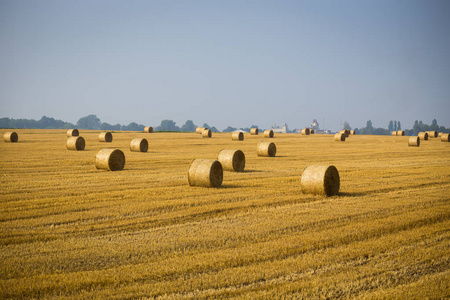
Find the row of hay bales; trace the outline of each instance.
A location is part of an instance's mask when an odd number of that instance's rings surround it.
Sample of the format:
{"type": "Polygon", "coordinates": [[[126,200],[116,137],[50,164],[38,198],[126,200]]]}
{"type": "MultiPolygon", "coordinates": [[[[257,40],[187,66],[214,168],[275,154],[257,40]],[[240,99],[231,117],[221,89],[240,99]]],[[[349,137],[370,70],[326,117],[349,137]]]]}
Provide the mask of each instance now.
{"type": "MultiPolygon", "coordinates": [[[[80,151],[84,150],[86,145],[84,137],[79,136],[79,131],[76,129],[68,130],[67,135],[68,137],[66,141],[66,148],[69,150],[73,150],[80,151]]],[[[148,143],[147,139],[139,138],[133,138],[130,143],[130,151],[137,152],[148,152],[148,143]]],[[[113,138],[111,132],[103,132],[99,134],[99,142],[112,142],[113,138]]]]}
{"type": "MultiPolygon", "coordinates": [[[[197,127],[195,131],[196,133],[201,134],[203,138],[211,138],[212,134],[211,130],[205,127],[197,127]]],[[[238,132],[232,132],[232,140],[237,141],[242,141],[244,140],[244,136],[243,132],[236,131],[238,132]]],[[[269,138],[273,138],[274,134],[273,130],[265,130],[264,133],[264,137],[269,138]]],[[[250,133],[252,135],[259,135],[259,131],[258,128],[251,128],[250,133]]]]}
{"type": "Polygon", "coordinates": [[[356,135],[355,130],[350,130],[344,129],[346,130],[342,130],[334,135],[334,140],[337,141],[344,141],[351,135],[356,135]]]}
{"type": "Polygon", "coordinates": [[[430,138],[435,138],[439,137],[441,138],[441,142],[450,142],[450,134],[446,133],[442,133],[442,132],[438,134],[436,131],[428,131],[426,132],[421,132],[416,136],[411,136],[408,140],[408,146],[419,147],[420,145],[420,141],[423,140],[427,140],[430,138]]]}

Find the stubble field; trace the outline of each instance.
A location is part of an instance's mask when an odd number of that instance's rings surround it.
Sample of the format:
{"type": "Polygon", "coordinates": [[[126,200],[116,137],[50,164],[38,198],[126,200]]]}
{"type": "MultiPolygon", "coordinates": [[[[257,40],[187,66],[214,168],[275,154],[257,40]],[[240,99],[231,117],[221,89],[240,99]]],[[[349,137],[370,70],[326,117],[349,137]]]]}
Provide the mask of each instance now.
{"type": "Polygon", "coordinates": [[[420,147],[407,147],[408,137],[384,136],[350,136],[346,142],[335,142],[330,135],[275,134],[277,157],[257,157],[256,144],[265,137],[246,134],[244,141],[232,141],[230,133],[214,133],[212,138],[206,139],[195,133],[165,133],[113,132],[113,143],[99,143],[97,131],[79,131],[86,141],[85,151],[70,151],[65,148],[66,130],[17,130],[19,143],[0,142],[0,298],[122,299],[283,298],[346,298],[369,299],[376,298],[435,299],[450,298],[450,144],[434,139],[422,142],[420,147]],[[246,154],[246,171],[242,173],[225,172],[222,188],[189,187],[187,181],[188,168],[193,158],[216,158],[221,149],[240,149],[246,154]],[[301,194],[300,182],[302,171],[307,165],[334,165],[340,171],[341,187],[339,196],[327,197],[301,194]],[[100,148],[119,148],[126,154],[125,170],[113,172],[97,170],[94,164],[95,155],[100,148]],[[148,138],[150,150],[146,153],[129,152],[129,143],[135,137],[148,138]]]}

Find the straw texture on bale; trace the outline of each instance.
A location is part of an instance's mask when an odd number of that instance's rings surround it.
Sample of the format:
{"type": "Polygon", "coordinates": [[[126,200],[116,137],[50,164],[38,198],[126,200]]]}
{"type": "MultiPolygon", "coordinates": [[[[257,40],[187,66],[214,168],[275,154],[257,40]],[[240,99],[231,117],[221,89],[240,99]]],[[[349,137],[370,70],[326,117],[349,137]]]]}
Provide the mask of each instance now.
{"type": "Polygon", "coordinates": [[[315,130],[314,129],[310,129],[310,134],[315,134],[315,130]]]}
{"type": "Polygon", "coordinates": [[[309,128],[306,128],[302,129],[302,135],[310,135],[310,129],[309,128]]]}
{"type": "Polygon", "coordinates": [[[103,132],[99,134],[99,141],[102,142],[112,142],[113,137],[111,132],[103,132]]]}
{"type": "Polygon", "coordinates": [[[274,133],[273,130],[265,130],[264,133],[264,137],[267,138],[272,138],[274,137],[274,133]]]}
{"type": "Polygon", "coordinates": [[[258,128],[251,128],[250,133],[252,135],[258,135],[259,133],[259,132],[258,128]]]}
{"type": "Polygon", "coordinates": [[[153,133],[153,127],[148,126],[144,128],[144,132],[149,133],[153,133]]]}
{"type": "Polygon", "coordinates": [[[438,135],[438,137],[441,137],[443,133],[444,132],[439,132],[438,135]]]}
{"type": "Polygon", "coordinates": [[[392,136],[397,136],[397,131],[393,131],[392,134],[392,136]]]}
{"type": "Polygon", "coordinates": [[[3,141],[6,142],[18,142],[18,134],[15,132],[8,132],[4,133],[3,137],[3,141]]]}
{"type": "Polygon", "coordinates": [[[203,138],[211,138],[212,134],[212,133],[210,129],[207,129],[203,130],[202,134],[203,138]]]}
{"type": "Polygon", "coordinates": [[[274,157],[276,154],[276,145],[272,142],[260,141],[257,146],[257,155],[259,156],[274,157]]]}
{"type": "Polygon", "coordinates": [[[80,151],[85,149],[85,141],[83,137],[79,136],[72,136],[74,137],[69,137],[66,142],[66,148],[69,150],[75,150],[80,151]]]}
{"type": "Polygon", "coordinates": [[[398,130],[397,132],[397,136],[404,136],[405,135],[405,131],[401,130],[398,130]]]}
{"type": "Polygon", "coordinates": [[[429,136],[429,138],[434,138],[438,137],[438,135],[437,131],[427,131],[427,132],[429,136]]]}
{"type": "Polygon", "coordinates": [[[446,133],[443,133],[441,136],[441,142],[450,142],[450,134],[446,133]]]}
{"type": "Polygon", "coordinates": [[[419,132],[418,137],[422,140],[428,140],[428,133],[426,132],[419,132]]]}
{"type": "Polygon", "coordinates": [[[240,150],[234,150],[224,149],[219,152],[218,157],[218,161],[222,164],[223,170],[238,172],[243,172],[245,167],[245,154],[240,150]]]}
{"type": "Polygon", "coordinates": [[[356,135],[356,134],[355,130],[350,130],[350,135],[356,135]]]}
{"type": "Polygon", "coordinates": [[[340,130],[340,132],[338,133],[344,134],[346,138],[349,137],[350,133],[350,131],[345,129],[346,130],[340,130]]]}
{"type": "Polygon", "coordinates": [[[345,141],[346,137],[345,133],[336,133],[334,137],[334,140],[337,141],[345,141]]]}
{"type": "Polygon", "coordinates": [[[408,142],[408,146],[414,146],[419,147],[420,145],[420,138],[417,136],[410,136],[408,142]]]}
{"type": "Polygon", "coordinates": [[[123,152],[121,150],[117,149],[112,149],[104,148],[106,149],[101,149],[97,154],[96,156],[95,163],[97,169],[103,169],[111,171],[123,170],[125,163],[125,156],[123,152]]]}
{"type": "Polygon", "coordinates": [[[222,183],[223,179],[223,168],[220,162],[216,160],[210,159],[194,159],[191,164],[188,173],[188,181],[190,186],[213,187],[220,187],[222,183]]]}
{"type": "Polygon", "coordinates": [[[196,129],[196,133],[201,134],[202,134],[205,129],[208,129],[204,127],[197,127],[196,129]]]}
{"type": "Polygon", "coordinates": [[[338,170],[333,166],[325,166],[311,165],[313,166],[308,166],[304,169],[301,180],[301,188],[303,193],[310,194],[322,195],[331,196],[338,194],[340,186],[340,179],[338,170]]]}
{"type": "Polygon", "coordinates": [[[75,136],[79,136],[79,131],[76,129],[71,129],[67,131],[67,137],[75,136]]]}
{"type": "Polygon", "coordinates": [[[235,141],[243,141],[244,139],[244,134],[241,132],[233,132],[232,135],[232,140],[235,141]]]}
{"type": "Polygon", "coordinates": [[[134,152],[147,152],[148,150],[148,143],[147,139],[135,138],[131,141],[130,146],[130,150],[134,152]]]}

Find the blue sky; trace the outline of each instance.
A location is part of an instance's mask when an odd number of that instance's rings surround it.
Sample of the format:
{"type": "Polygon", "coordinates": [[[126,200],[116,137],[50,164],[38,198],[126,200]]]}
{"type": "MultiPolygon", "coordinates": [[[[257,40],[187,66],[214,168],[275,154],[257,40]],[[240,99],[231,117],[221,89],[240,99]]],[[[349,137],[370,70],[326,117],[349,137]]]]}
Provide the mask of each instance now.
{"type": "Polygon", "coordinates": [[[87,1],[8,1],[0,0],[0,117],[40,119],[43,115],[75,123],[81,117],[95,113],[103,122],[126,124],[133,122],[155,126],[165,119],[174,120],[180,127],[188,118],[198,125],[206,123],[221,130],[228,126],[245,127],[255,124],[262,128],[286,122],[291,129],[307,127],[315,117],[326,129],[339,130],[345,120],[353,127],[363,127],[370,118],[374,126],[387,128],[389,120],[401,121],[403,128],[412,128],[415,119],[430,124],[435,117],[439,125],[450,126],[450,1],[359,1],[87,1]]]}

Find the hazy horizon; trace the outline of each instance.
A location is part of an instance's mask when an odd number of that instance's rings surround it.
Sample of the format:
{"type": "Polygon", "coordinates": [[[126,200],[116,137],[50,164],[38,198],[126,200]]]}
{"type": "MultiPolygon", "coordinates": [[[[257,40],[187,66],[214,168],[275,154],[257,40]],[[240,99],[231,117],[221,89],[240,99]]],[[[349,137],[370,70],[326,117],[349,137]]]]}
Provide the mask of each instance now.
{"type": "Polygon", "coordinates": [[[0,1],[0,117],[32,119],[39,120],[43,115],[75,124],[82,117],[95,113],[103,122],[125,124],[132,122],[156,127],[165,119],[173,120],[180,127],[189,119],[198,125],[206,123],[221,130],[227,127],[248,127],[253,124],[263,128],[287,123],[290,129],[307,127],[316,118],[323,129],[339,130],[344,121],[357,128],[364,127],[369,119],[375,127],[387,128],[390,119],[400,121],[403,128],[411,129],[416,119],[429,124],[435,118],[440,126],[450,127],[450,38],[450,1],[133,1],[0,1]]]}

